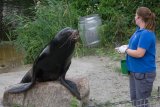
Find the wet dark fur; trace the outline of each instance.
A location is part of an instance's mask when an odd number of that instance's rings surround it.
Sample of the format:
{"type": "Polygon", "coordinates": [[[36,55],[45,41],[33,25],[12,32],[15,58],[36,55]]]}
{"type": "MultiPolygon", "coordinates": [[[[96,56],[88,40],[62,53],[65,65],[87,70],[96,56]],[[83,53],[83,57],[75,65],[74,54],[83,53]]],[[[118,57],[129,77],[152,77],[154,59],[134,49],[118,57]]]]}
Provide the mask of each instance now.
{"type": "Polygon", "coordinates": [[[66,29],[62,29],[55,37],[43,50],[34,62],[34,63],[30,71],[29,70],[23,78],[22,77],[21,83],[24,83],[20,86],[11,88],[12,89],[7,90],[7,92],[14,93],[18,93],[26,91],[32,87],[36,82],[36,81],[40,82],[51,81],[60,80],[61,84],[62,84],[67,88],[69,89],[71,93],[79,99],[81,99],[80,96],[79,92],[76,86],[76,84],[71,81],[65,79],[65,77],[66,73],[70,66],[71,62],[72,55],[75,47],[75,44],[79,35],[77,30],[74,30],[70,28],[64,28],[66,29]]]}

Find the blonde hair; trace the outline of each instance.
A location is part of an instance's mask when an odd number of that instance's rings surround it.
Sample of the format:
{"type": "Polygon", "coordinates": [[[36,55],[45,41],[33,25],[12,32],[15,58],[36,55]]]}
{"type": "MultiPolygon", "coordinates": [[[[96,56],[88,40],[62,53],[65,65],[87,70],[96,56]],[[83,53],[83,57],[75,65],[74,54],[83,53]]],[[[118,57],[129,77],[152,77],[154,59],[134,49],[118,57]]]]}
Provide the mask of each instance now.
{"type": "Polygon", "coordinates": [[[151,11],[149,8],[145,7],[140,7],[136,10],[136,14],[141,17],[143,21],[144,21],[146,25],[145,28],[151,30],[151,31],[155,31],[156,22],[155,21],[155,14],[152,12],[151,11]]]}

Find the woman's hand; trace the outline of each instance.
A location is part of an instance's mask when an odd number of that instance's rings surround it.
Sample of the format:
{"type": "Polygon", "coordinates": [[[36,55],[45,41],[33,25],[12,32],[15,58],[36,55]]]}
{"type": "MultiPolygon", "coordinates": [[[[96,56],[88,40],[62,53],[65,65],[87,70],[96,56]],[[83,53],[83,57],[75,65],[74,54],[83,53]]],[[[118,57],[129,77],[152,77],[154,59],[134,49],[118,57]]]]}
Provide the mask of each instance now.
{"type": "Polygon", "coordinates": [[[128,45],[123,45],[119,47],[116,47],[115,50],[120,53],[125,53],[128,48],[128,45]]]}

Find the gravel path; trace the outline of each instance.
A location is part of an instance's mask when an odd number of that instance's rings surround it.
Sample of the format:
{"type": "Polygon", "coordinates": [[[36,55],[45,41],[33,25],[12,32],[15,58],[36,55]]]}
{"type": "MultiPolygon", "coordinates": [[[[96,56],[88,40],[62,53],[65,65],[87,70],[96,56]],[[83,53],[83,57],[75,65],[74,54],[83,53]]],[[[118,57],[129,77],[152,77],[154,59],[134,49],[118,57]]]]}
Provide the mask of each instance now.
{"type": "MultiPolygon", "coordinates": [[[[79,76],[85,76],[89,79],[90,87],[90,99],[93,99],[100,103],[109,102],[115,102],[129,100],[129,91],[128,76],[125,76],[118,72],[115,71],[121,70],[120,69],[120,65],[119,61],[116,61],[112,60],[108,57],[88,56],[80,58],[74,58],[72,59],[72,63],[66,76],[68,77],[79,76]]],[[[18,83],[26,72],[30,69],[31,66],[29,65],[25,66],[23,66],[12,69],[14,72],[0,74],[0,99],[2,100],[4,89],[5,91],[5,87],[18,83]]],[[[160,87],[160,62],[157,62],[157,76],[155,82],[154,81],[153,94],[157,93],[156,92],[159,85],[160,87]]],[[[159,60],[160,58],[160,53],[159,51],[160,49],[158,49],[157,59],[159,60]]],[[[158,45],[159,46],[160,48],[160,45],[158,45]]]]}
{"type": "MultiPolygon", "coordinates": [[[[67,77],[80,76],[84,76],[88,78],[89,79],[90,87],[90,98],[95,100],[99,102],[111,101],[113,100],[114,101],[127,99],[129,97],[128,88],[128,78],[127,76],[123,76],[119,73],[115,72],[117,64],[115,66],[115,62],[106,57],[88,56],[89,57],[75,58],[72,59],[72,63],[69,70],[66,75],[67,77]],[[122,99],[117,99],[120,98],[122,99]]],[[[30,66],[24,67],[25,66],[22,67],[13,69],[13,71],[17,70],[18,71],[14,72],[0,74],[0,92],[1,90],[0,96],[2,99],[3,93],[3,92],[7,86],[18,83],[26,72],[30,69],[30,66]]]]}

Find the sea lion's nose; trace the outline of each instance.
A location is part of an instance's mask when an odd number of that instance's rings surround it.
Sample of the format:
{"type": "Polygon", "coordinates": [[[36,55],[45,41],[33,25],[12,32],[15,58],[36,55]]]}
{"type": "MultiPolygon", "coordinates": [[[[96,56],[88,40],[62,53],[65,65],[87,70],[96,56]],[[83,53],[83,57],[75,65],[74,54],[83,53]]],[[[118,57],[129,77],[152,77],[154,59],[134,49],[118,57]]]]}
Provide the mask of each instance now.
{"type": "Polygon", "coordinates": [[[79,30],[77,30],[77,33],[79,33],[79,30]]]}
{"type": "Polygon", "coordinates": [[[74,30],[75,34],[78,35],[79,35],[79,30],[74,30]]]}
{"type": "Polygon", "coordinates": [[[76,40],[79,38],[79,31],[77,30],[73,30],[73,39],[76,40]]]}

